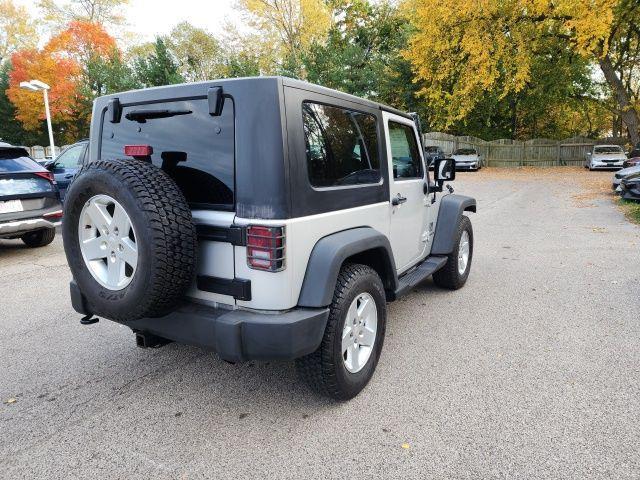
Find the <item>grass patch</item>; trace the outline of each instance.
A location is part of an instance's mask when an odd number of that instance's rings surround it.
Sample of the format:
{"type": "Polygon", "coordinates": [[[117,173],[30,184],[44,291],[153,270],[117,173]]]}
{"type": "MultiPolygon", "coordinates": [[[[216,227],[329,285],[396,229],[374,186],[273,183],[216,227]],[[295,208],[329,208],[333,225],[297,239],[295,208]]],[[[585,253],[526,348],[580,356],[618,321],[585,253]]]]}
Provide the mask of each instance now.
{"type": "Polygon", "coordinates": [[[618,203],[621,207],[626,217],[633,222],[640,225],[640,202],[631,201],[629,200],[619,199],[618,203]]]}

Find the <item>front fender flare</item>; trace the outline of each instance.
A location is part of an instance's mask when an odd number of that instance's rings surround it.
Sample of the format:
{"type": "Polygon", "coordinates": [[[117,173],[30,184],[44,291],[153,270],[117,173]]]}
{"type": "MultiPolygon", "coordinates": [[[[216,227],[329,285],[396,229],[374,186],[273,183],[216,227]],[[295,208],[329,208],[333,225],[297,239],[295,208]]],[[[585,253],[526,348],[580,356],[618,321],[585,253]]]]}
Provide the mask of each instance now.
{"type": "Polygon", "coordinates": [[[476,201],[474,198],[460,195],[451,194],[443,197],[441,201],[437,219],[436,230],[431,250],[431,255],[448,255],[454,250],[455,244],[455,233],[460,219],[464,211],[476,212],[476,201]]]}

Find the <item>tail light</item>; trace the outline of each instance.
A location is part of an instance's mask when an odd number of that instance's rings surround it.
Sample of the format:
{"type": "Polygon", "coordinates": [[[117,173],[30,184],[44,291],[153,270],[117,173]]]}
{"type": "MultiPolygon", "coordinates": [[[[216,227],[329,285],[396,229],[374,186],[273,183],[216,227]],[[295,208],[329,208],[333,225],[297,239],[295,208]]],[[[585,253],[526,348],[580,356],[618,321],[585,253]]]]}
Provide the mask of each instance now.
{"type": "Polygon", "coordinates": [[[63,210],[58,210],[56,211],[44,214],[43,217],[45,218],[58,219],[63,217],[63,210]]]}
{"type": "Polygon", "coordinates": [[[283,227],[249,226],[247,229],[247,263],[250,268],[255,269],[273,272],[284,270],[285,266],[285,232],[283,227]]]}
{"type": "Polygon", "coordinates": [[[152,146],[148,145],[124,145],[124,154],[128,156],[134,157],[147,157],[153,155],[153,150],[152,146]]]}
{"type": "Polygon", "coordinates": [[[38,176],[46,179],[52,183],[56,184],[55,178],[53,173],[48,171],[46,172],[34,172],[36,176],[38,176]]]}

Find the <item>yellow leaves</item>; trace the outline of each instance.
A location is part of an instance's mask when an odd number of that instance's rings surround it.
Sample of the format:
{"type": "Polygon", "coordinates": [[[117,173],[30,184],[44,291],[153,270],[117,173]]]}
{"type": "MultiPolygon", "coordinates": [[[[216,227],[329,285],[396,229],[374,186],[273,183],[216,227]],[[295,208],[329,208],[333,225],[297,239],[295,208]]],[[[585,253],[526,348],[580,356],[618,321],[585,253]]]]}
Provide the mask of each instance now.
{"type": "Polygon", "coordinates": [[[400,7],[416,29],[403,55],[411,63],[417,80],[422,86],[419,92],[433,107],[438,126],[445,128],[454,121],[465,117],[490,89],[502,97],[521,90],[530,79],[532,60],[538,47],[553,39],[564,43],[579,55],[588,56],[605,52],[618,0],[489,0],[404,0],[400,7]]]}
{"type": "Polygon", "coordinates": [[[37,35],[35,27],[29,16],[27,10],[21,6],[16,6],[12,0],[0,0],[0,61],[4,60],[17,50],[27,48],[32,48],[36,45],[37,39],[37,35]]]}
{"type": "Polygon", "coordinates": [[[280,41],[282,47],[290,52],[300,48],[306,48],[315,40],[323,38],[326,34],[331,24],[331,17],[329,9],[322,0],[240,0],[239,7],[244,10],[250,25],[260,31],[272,35],[280,41]]]}

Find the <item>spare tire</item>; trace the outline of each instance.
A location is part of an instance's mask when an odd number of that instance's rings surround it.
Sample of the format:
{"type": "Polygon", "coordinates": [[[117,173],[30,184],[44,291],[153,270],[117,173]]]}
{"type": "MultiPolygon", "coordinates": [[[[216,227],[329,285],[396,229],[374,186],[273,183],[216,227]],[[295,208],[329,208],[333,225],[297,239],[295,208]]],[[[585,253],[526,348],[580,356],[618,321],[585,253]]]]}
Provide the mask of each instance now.
{"type": "Polygon", "coordinates": [[[192,283],[196,268],[197,237],[188,203],[179,188],[165,172],[146,161],[128,160],[101,160],[89,163],[83,167],[67,192],[64,204],[63,236],[65,252],[72,274],[92,313],[112,320],[123,321],[166,315],[175,307],[192,283]]]}

